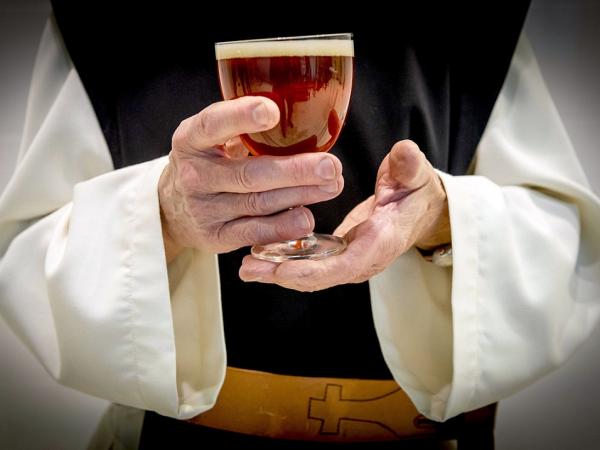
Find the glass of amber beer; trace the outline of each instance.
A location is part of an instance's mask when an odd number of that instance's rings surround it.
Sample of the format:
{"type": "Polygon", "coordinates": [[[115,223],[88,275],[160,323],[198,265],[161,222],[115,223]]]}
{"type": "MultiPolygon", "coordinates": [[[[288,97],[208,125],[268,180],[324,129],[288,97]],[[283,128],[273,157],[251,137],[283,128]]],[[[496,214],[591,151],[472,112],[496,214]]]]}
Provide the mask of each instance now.
{"type": "MultiPolygon", "coordinates": [[[[338,34],[277,38],[216,43],[215,48],[221,89],[224,99],[229,100],[248,95],[263,96],[272,100],[278,105],[280,112],[280,123],[274,128],[267,131],[239,136],[252,155],[289,155],[307,152],[325,152],[330,150],[337,140],[346,117],[352,88],[354,52],[352,34],[338,34]]],[[[304,238],[252,247],[252,254],[257,258],[278,262],[293,259],[318,259],[341,253],[347,245],[341,237],[314,233],[304,238]]]]}

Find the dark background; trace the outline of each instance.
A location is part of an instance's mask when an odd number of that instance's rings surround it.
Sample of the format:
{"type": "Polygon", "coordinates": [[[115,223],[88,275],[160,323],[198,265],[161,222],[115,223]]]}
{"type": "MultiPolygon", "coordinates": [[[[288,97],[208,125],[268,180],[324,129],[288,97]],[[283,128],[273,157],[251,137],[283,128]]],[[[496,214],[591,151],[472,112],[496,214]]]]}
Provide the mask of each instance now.
{"type": "MultiPolygon", "coordinates": [[[[600,151],[598,143],[600,139],[600,0],[534,0],[526,24],[526,31],[536,54],[546,81],[585,170],[596,192],[600,192],[600,151]]],[[[600,446],[600,328],[589,340],[563,367],[516,395],[500,403],[497,425],[497,449],[502,450],[597,450],[600,446]]],[[[0,319],[0,449],[26,450],[49,449],[83,449],[107,403],[57,385],[20,343],[0,319]]],[[[28,88],[38,42],[50,9],[49,2],[42,0],[0,0],[0,190],[4,187],[13,169],[24,118],[28,88]]]]}

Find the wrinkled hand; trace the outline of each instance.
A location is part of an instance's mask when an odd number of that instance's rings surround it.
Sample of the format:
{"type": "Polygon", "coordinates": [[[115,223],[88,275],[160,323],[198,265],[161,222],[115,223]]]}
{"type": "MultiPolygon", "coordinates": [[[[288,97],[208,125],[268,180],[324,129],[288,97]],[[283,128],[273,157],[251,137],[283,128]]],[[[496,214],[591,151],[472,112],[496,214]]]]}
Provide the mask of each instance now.
{"type": "Polygon", "coordinates": [[[396,143],[379,168],[374,195],[367,199],[352,210],[333,234],[344,235],[348,242],[348,247],[342,254],[317,261],[305,260],[288,261],[278,264],[260,260],[250,256],[244,257],[239,276],[244,280],[278,284],[285,287],[302,291],[315,291],[341,284],[363,282],[386,268],[397,258],[413,246],[428,249],[450,242],[450,228],[446,195],[440,179],[417,145],[410,140],[396,143]]]}
{"type": "Polygon", "coordinates": [[[279,122],[279,110],[274,102],[263,97],[244,97],[239,99],[212,104],[198,114],[183,121],[174,133],[169,161],[160,178],[158,187],[165,248],[167,261],[171,261],[185,246],[217,253],[227,252],[244,246],[298,238],[310,233],[315,225],[312,213],[304,207],[288,209],[298,205],[307,205],[333,198],[339,194],[343,187],[341,162],[331,154],[306,154],[277,157],[271,156],[249,157],[238,135],[270,129],[279,122]]]}

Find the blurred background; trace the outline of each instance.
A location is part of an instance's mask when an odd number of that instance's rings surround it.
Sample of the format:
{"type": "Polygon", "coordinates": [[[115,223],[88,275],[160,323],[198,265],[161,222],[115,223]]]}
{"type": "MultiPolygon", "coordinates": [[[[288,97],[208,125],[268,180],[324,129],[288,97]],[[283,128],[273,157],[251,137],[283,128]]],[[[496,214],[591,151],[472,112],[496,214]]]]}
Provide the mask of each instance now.
{"type": "MultiPolygon", "coordinates": [[[[543,74],[584,168],[596,192],[600,193],[600,43],[600,0],[533,0],[525,27],[540,64],[543,74]]],[[[518,394],[500,403],[497,424],[497,449],[502,450],[595,450],[600,448],[600,328],[566,365],[518,394]]],[[[108,402],[57,385],[48,375],[0,319],[0,449],[15,450],[78,450],[84,448],[108,402]]],[[[0,191],[4,187],[13,170],[24,119],[27,95],[37,46],[45,22],[50,12],[49,2],[44,0],[0,0],[0,191]]]]}

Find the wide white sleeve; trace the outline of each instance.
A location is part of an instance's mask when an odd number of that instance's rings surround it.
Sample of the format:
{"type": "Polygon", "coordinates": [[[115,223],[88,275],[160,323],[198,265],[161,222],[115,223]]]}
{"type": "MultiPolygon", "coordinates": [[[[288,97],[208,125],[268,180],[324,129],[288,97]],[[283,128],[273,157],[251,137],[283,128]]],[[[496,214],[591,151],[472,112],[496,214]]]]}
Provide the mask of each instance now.
{"type": "Polygon", "coordinates": [[[108,148],[85,90],[68,56],[55,23],[50,21],[44,32],[34,69],[23,140],[15,172],[0,198],[0,314],[10,327],[37,357],[51,375],[65,385],[111,401],[180,418],[187,418],[209,409],[214,403],[223,380],[226,365],[216,255],[188,251],[167,268],[163,247],[157,189],[158,179],[168,159],[164,158],[114,171],[108,148]]]}
{"type": "Polygon", "coordinates": [[[455,176],[440,173],[448,196],[451,221],[454,265],[452,269],[439,268],[421,259],[415,250],[407,253],[371,282],[374,319],[385,359],[395,378],[422,413],[436,420],[442,420],[505,398],[562,364],[590,334],[600,315],[600,202],[591,191],[546,86],[527,40],[521,36],[505,82],[477,150],[473,175],[455,176]]]}

